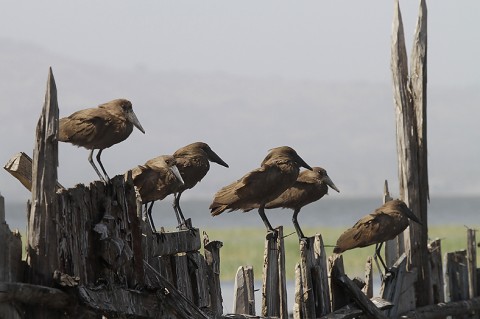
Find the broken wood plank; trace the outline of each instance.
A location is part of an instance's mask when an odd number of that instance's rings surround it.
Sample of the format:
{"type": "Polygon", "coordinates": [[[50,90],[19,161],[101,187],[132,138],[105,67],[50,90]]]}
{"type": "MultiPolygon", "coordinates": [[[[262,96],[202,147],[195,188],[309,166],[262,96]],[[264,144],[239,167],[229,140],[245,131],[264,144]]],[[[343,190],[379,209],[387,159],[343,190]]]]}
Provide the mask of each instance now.
{"type": "Polygon", "coordinates": [[[353,299],[357,306],[361,308],[366,316],[370,318],[383,319],[387,318],[373,303],[370,299],[368,299],[365,295],[354,282],[343,273],[334,273],[336,276],[332,279],[340,284],[353,299]]]}
{"type": "Polygon", "coordinates": [[[475,298],[467,300],[449,302],[436,304],[423,307],[401,314],[401,318],[410,319],[437,319],[444,318],[448,316],[465,316],[469,319],[471,314],[480,312],[480,297],[475,297],[475,298]]]}
{"type": "MultiPolygon", "coordinates": [[[[27,190],[31,191],[32,185],[32,160],[27,154],[23,152],[19,152],[11,157],[8,162],[4,165],[4,169],[21,182],[21,183],[27,190]]],[[[56,186],[57,190],[64,187],[57,181],[56,186]]]]}
{"type": "Polygon", "coordinates": [[[395,305],[387,311],[387,315],[393,318],[404,312],[414,309],[415,307],[414,281],[416,277],[415,268],[408,272],[406,268],[407,264],[407,258],[405,252],[390,269],[390,273],[386,275],[382,283],[380,294],[382,298],[391,302],[395,305]]]}
{"type": "Polygon", "coordinates": [[[24,281],[23,274],[24,268],[24,263],[22,260],[22,249],[23,247],[20,234],[18,230],[12,232],[5,220],[5,211],[4,198],[0,193],[0,243],[4,246],[0,250],[0,282],[9,282],[24,281]]]}
{"type": "Polygon", "coordinates": [[[30,305],[40,305],[43,307],[55,309],[66,309],[72,302],[71,296],[59,289],[38,285],[14,282],[0,282],[0,303],[7,302],[18,302],[30,305]]]}
{"type": "Polygon", "coordinates": [[[198,228],[194,228],[191,230],[181,230],[173,232],[165,232],[154,234],[158,239],[152,241],[152,246],[150,251],[151,257],[155,257],[169,255],[194,251],[197,251],[201,248],[200,233],[198,228]]]}
{"type": "Polygon", "coordinates": [[[446,268],[445,278],[446,282],[446,297],[447,301],[456,301],[467,300],[469,294],[468,281],[467,258],[467,253],[465,249],[460,251],[452,252],[446,254],[445,258],[446,268]]]}
{"type": "MultiPolygon", "coordinates": [[[[320,318],[323,319],[344,319],[357,318],[361,317],[364,313],[357,305],[356,303],[349,303],[349,304],[320,318]]],[[[393,305],[392,303],[379,297],[375,297],[370,299],[373,304],[380,310],[390,309],[393,305]]]]}
{"type": "Polygon", "coordinates": [[[286,300],[287,298],[285,264],[285,254],[283,234],[283,227],[279,226],[276,230],[277,237],[275,237],[270,233],[266,236],[264,256],[263,275],[262,304],[262,316],[267,317],[271,317],[288,318],[287,304],[286,300]]]}
{"type": "Polygon", "coordinates": [[[366,263],[365,268],[365,286],[361,289],[368,298],[372,298],[373,296],[373,273],[372,260],[373,260],[372,256],[369,256],[366,263]]]}
{"type": "Polygon", "coordinates": [[[349,304],[350,300],[342,286],[335,280],[332,280],[339,274],[344,274],[343,256],[339,254],[335,254],[328,257],[328,263],[330,283],[330,289],[331,293],[330,295],[332,306],[332,311],[337,310],[349,304]]]}

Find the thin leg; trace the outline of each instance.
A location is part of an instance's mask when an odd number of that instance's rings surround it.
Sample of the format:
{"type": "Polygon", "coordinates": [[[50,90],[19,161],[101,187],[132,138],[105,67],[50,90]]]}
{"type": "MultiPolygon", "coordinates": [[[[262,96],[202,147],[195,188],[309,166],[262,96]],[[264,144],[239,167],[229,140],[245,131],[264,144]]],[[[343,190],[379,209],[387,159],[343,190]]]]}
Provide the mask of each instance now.
{"type": "Polygon", "coordinates": [[[380,243],[375,245],[375,252],[373,257],[380,273],[380,277],[382,281],[384,280],[384,276],[388,273],[390,272],[381,256],[381,249],[383,245],[383,242],[380,243]],[[384,270],[384,274],[382,271],[378,262],[379,259],[381,264],[382,264],[384,270]]]}
{"type": "Polygon", "coordinates": [[[272,227],[269,221],[266,216],[264,210],[264,206],[266,205],[262,205],[258,208],[258,212],[268,231],[271,232],[276,233],[275,229],[272,227]]]}
{"type": "Polygon", "coordinates": [[[101,181],[105,182],[105,180],[103,176],[99,171],[94,162],[92,158],[94,150],[93,151],[93,148],[89,154],[88,160],[91,165],[92,166],[99,177],[101,181]]]}
{"type": "Polygon", "coordinates": [[[180,199],[182,192],[177,192],[179,193],[174,194],[174,201],[173,206],[177,219],[179,226],[180,226],[183,224],[185,224],[185,219],[182,211],[179,204],[180,199]]]}
{"type": "Polygon", "coordinates": [[[152,233],[156,233],[156,228],[155,228],[153,219],[152,214],[152,210],[154,202],[155,201],[151,201],[150,204],[150,205],[147,210],[147,214],[149,221],[151,227],[152,233]]]}
{"type": "Polygon", "coordinates": [[[101,156],[101,152],[102,154],[103,149],[100,149],[97,154],[96,158],[105,176],[107,182],[111,181],[110,180],[109,176],[108,175],[105,170],[100,158],[101,156]]]}
{"type": "Polygon", "coordinates": [[[292,217],[293,224],[297,233],[299,240],[304,241],[306,242],[306,238],[303,233],[298,222],[297,218],[298,214],[300,211],[300,209],[295,209],[293,215],[293,219],[292,217]]]}

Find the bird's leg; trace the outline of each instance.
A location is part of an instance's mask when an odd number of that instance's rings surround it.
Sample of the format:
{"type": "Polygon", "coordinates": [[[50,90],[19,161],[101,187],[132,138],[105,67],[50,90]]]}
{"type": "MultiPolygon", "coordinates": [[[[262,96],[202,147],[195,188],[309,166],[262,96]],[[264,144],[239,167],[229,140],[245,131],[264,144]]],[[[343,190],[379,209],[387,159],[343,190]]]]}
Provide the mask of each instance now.
{"type": "Polygon", "coordinates": [[[175,211],[178,223],[179,223],[179,228],[183,225],[185,225],[185,219],[182,211],[181,210],[179,203],[182,192],[179,192],[174,194],[174,200],[173,207],[175,211]]]}
{"type": "Polygon", "coordinates": [[[153,233],[155,234],[156,233],[156,229],[154,225],[152,214],[152,210],[154,202],[155,201],[151,201],[149,206],[146,212],[148,217],[152,232],[153,233]]]}
{"type": "Polygon", "coordinates": [[[375,250],[374,259],[380,272],[380,276],[382,281],[384,280],[384,278],[386,275],[391,273],[386,264],[381,256],[381,249],[383,245],[383,242],[379,243],[378,242],[375,246],[375,250]],[[384,273],[382,273],[382,271],[378,263],[377,258],[377,256],[384,269],[384,273]]]}
{"type": "Polygon", "coordinates": [[[277,234],[277,232],[271,225],[265,214],[264,207],[266,205],[262,205],[258,208],[258,212],[268,231],[268,232],[273,234],[274,238],[276,238],[277,234]]]}
{"type": "Polygon", "coordinates": [[[105,170],[100,158],[101,156],[101,152],[102,154],[103,149],[100,149],[98,152],[96,157],[97,161],[99,164],[105,176],[106,182],[109,183],[110,181],[110,179],[108,175],[105,170]]]}
{"type": "Polygon", "coordinates": [[[308,241],[301,229],[297,219],[298,214],[300,211],[300,209],[295,209],[293,215],[292,221],[298,236],[299,240],[305,243],[307,246],[308,248],[308,241]]]}
{"type": "Polygon", "coordinates": [[[99,177],[101,181],[105,182],[105,178],[101,174],[95,164],[92,158],[93,156],[94,149],[92,149],[89,155],[88,160],[92,166],[99,177]]]}

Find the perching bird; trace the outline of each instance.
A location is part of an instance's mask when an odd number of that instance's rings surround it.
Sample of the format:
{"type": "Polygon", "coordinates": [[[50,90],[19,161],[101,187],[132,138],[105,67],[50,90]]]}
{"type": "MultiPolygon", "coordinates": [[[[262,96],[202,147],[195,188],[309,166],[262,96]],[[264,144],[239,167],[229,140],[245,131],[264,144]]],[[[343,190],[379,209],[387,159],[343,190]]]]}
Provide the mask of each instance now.
{"type": "Polygon", "coordinates": [[[100,159],[101,154],[103,150],[123,141],[131,134],[134,125],[143,133],[145,132],[133,111],[131,102],[125,99],[116,99],[100,105],[96,108],[90,108],[78,111],[65,118],[59,119],[59,141],[71,143],[71,144],[91,150],[88,160],[102,181],[109,181],[109,178],[100,159]],[[101,175],[92,158],[95,149],[99,149],[96,158],[105,176],[101,175]]]}
{"type": "Polygon", "coordinates": [[[266,204],[276,198],[292,185],[299,175],[299,169],[301,166],[311,170],[311,167],[298,155],[295,150],[287,146],[273,148],[262,162],[261,167],[250,172],[237,181],[219,190],[216,194],[210,207],[212,216],[220,215],[224,210],[242,210],[246,212],[258,207],[258,212],[269,232],[276,234],[275,230],[271,225],[266,216],[264,210],[266,204]]]}
{"type": "Polygon", "coordinates": [[[328,186],[338,192],[340,192],[328,175],[326,170],[320,167],[313,167],[312,170],[305,170],[300,173],[297,179],[292,186],[285,191],[278,197],[264,206],[268,209],[275,208],[289,208],[294,210],[292,220],[299,239],[304,240],[306,239],[297,220],[297,216],[303,206],[305,206],[320,199],[325,195],[328,194],[328,186]]]}
{"type": "Polygon", "coordinates": [[[208,144],[201,142],[195,142],[178,149],[173,155],[175,158],[177,166],[184,181],[184,185],[179,185],[175,190],[173,206],[178,220],[179,226],[185,223],[185,219],[179,203],[182,193],[186,190],[192,188],[205,177],[210,167],[209,161],[214,162],[225,167],[229,167],[209,146],[208,144]]]}
{"type": "Polygon", "coordinates": [[[415,215],[407,206],[403,201],[397,199],[389,201],[377,209],[372,213],[363,217],[351,228],[345,231],[338,239],[333,252],[339,254],[345,251],[359,247],[364,247],[375,244],[375,251],[374,258],[378,257],[387,273],[388,271],[386,265],[381,257],[380,252],[383,242],[393,239],[405,230],[409,225],[409,218],[417,223],[422,224],[415,215]]]}
{"type": "MultiPolygon", "coordinates": [[[[140,165],[132,169],[131,172],[133,183],[145,207],[147,216],[148,216],[152,232],[156,232],[152,216],[152,209],[155,201],[164,199],[167,196],[172,193],[172,189],[182,186],[184,182],[177,167],[175,158],[171,155],[162,155],[149,160],[144,165],[140,165]],[[150,204],[147,210],[148,203],[150,204]]],[[[126,179],[129,173],[129,171],[125,175],[126,179]]]]}

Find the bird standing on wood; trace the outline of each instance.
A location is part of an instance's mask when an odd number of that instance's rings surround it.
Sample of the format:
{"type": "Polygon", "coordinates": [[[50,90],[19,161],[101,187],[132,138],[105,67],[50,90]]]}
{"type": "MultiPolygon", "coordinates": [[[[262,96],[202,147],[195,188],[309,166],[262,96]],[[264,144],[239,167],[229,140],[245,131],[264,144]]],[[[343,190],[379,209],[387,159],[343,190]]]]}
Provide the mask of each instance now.
{"type": "Polygon", "coordinates": [[[210,206],[212,216],[217,216],[227,209],[231,211],[240,209],[246,212],[256,208],[268,231],[276,235],[276,233],[265,215],[264,208],[266,204],[276,198],[292,185],[298,177],[300,167],[304,167],[310,170],[312,169],[291,147],[285,146],[273,148],[261,163],[261,167],[250,172],[245,175],[240,179],[221,189],[215,195],[213,201],[210,206]]]}
{"type": "Polygon", "coordinates": [[[386,272],[388,272],[386,265],[381,256],[380,251],[384,242],[393,239],[405,230],[409,225],[409,219],[419,224],[422,224],[415,215],[407,206],[403,201],[397,199],[389,201],[377,209],[372,213],[363,217],[351,228],[345,231],[338,239],[333,252],[339,254],[345,251],[359,247],[364,247],[376,244],[374,258],[378,256],[386,272]]]}
{"type": "Polygon", "coordinates": [[[268,202],[264,207],[268,209],[277,208],[289,208],[294,210],[292,220],[299,239],[305,241],[306,239],[297,220],[297,216],[303,206],[305,206],[320,199],[325,195],[328,194],[328,186],[338,192],[340,192],[328,175],[326,170],[320,167],[313,167],[312,170],[305,170],[301,172],[292,186],[285,191],[278,197],[272,201],[268,202]]]}
{"type": "Polygon", "coordinates": [[[128,138],[133,130],[133,126],[137,127],[143,134],[145,132],[133,111],[131,102],[125,99],[116,99],[100,105],[96,108],[90,108],[78,111],[65,118],[59,119],[59,141],[71,143],[71,144],[91,150],[88,160],[101,180],[108,182],[109,178],[100,159],[101,154],[103,150],[123,141],[128,138]],[[95,149],[99,149],[96,158],[105,176],[101,174],[93,161],[92,157],[95,149]]]}
{"type": "Polygon", "coordinates": [[[210,166],[209,162],[211,161],[228,168],[229,166],[212,150],[208,144],[201,142],[195,142],[179,149],[172,155],[174,156],[179,170],[184,182],[183,186],[178,184],[174,191],[174,200],[173,207],[175,211],[179,225],[180,226],[185,224],[185,219],[179,203],[181,195],[185,190],[193,188],[194,186],[204,178],[209,170],[210,166]]]}
{"type": "MultiPolygon", "coordinates": [[[[149,160],[143,165],[139,165],[131,170],[131,174],[134,186],[142,201],[145,206],[147,216],[148,216],[152,232],[156,232],[152,216],[152,211],[153,205],[156,200],[161,200],[172,193],[173,188],[181,187],[184,183],[184,182],[177,167],[175,158],[171,155],[162,155],[149,160]],[[148,203],[150,204],[147,210],[148,203]]],[[[126,179],[130,171],[124,174],[126,179]]]]}

